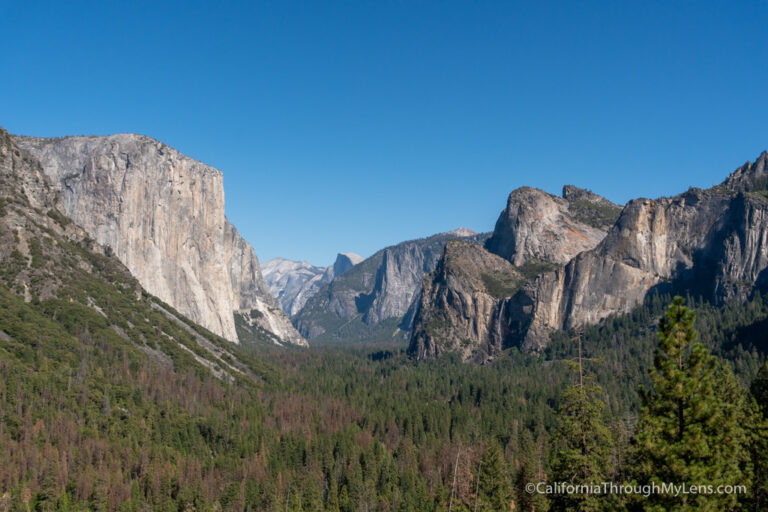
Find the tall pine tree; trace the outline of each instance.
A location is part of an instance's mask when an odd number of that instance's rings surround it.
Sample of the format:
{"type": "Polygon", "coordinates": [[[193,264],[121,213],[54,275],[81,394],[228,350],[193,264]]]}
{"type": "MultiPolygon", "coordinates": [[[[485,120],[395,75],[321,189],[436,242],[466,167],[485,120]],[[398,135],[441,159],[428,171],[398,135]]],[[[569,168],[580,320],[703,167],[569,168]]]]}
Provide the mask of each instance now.
{"type": "Polygon", "coordinates": [[[754,473],[752,492],[752,501],[749,505],[749,510],[759,511],[768,509],[768,361],[761,368],[751,386],[751,394],[753,398],[752,407],[752,414],[749,421],[750,441],[749,449],[754,473]]]}
{"type": "MultiPolygon", "coordinates": [[[[612,439],[610,431],[605,423],[603,410],[605,405],[602,399],[603,391],[589,375],[585,375],[581,350],[581,335],[578,334],[578,360],[573,366],[577,374],[577,383],[564,391],[558,411],[558,425],[554,438],[554,450],[551,457],[552,481],[584,486],[599,485],[603,482],[609,480],[611,468],[612,439]]],[[[586,493],[556,494],[552,496],[551,511],[572,511],[591,512],[602,510],[606,501],[599,494],[586,493]]]]}
{"type": "Polygon", "coordinates": [[[483,510],[494,511],[504,511],[509,510],[511,498],[509,472],[506,466],[501,448],[496,440],[492,439],[487,445],[481,461],[479,479],[479,487],[480,501],[483,505],[483,510]]]}
{"type": "MultiPolygon", "coordinates": [[[[747,434],[743,425],[747,419],[744,394],[727,365],[722,365],[699,343],[695,343],[697,334],[694,328],[695,313],[686,307],[682,298],[676,296],[659,325],[659,343],[650,374],[653,386],[652,391],[641,393],[642,407],[634,438],[629,471],[639,484],[672,484],[691,486],[749,485],[748,455],[746,451],[747,434]]],[[[738,508],[738,496],[734,494],[687,494],[678,496],[657,493],[630,504],[631,508],[656,511],[729,511],[738,508]]]]}
{"type": "Polygon", "coordinates": [[[520,435],[519,450],[516,459],[518,468],[514,483],[515,512],[547,512],[549,503],[546,495],[542,494],[532,493],[526,486],[531,483],[536,484],[544,479],[544,475],[541,469],[543,465],[537,445],[529,429],[524,429],[520,435]]]}

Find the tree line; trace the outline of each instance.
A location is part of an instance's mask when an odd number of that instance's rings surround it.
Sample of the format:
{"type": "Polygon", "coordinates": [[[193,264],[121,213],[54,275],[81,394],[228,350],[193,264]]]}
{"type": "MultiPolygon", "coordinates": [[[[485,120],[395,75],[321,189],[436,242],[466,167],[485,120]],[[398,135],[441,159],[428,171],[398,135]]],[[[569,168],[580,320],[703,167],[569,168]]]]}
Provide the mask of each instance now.
{"type": "Polygon", "coordinates": [[[698,315],[673,298],[657,297],[630,313],[584,329],[579,337],[556,335],[546,354],[534,355],[512,350],[484,367],[467,364],[452,356],[415,364],[400,345],[340,349],[282,350],[248,346],[234,349],[260,379],[216,379],[185,351],[168,349],[168,335],[183,336],[150,308],[117,311],[122,299],[115,294],[104,309],[109,321],[89,307],[63,299],[26,302],[0,285],[0,317],[6,337],[0,346],[0,510],[103,510],[446,511],[551,510],[758,510],[765,506],[766,402],[768,383],[758,326],[768,317],[768,307],[758,293],[750,301],[716,308],[688,298],[698,315]],[[526,491],[530,482],[596,483],[605,481],[631,483],[676,482],[747,485],[748,495],[648,496],[545,495],[526,491]],[[129,321],[147,342],[140,351],[111,327],[113,308],[129,321]],[[164,349],[170,354],[168,362],[156,355],[164,349]]]}

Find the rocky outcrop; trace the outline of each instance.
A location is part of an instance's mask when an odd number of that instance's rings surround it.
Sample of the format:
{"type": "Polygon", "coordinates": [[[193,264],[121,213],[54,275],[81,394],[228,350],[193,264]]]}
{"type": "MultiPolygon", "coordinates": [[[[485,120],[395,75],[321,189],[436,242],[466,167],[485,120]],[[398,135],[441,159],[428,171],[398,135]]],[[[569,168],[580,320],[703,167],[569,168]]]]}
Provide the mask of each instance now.
{"type": "Polygon", "coordinates": [[[488,250],[519,266],[533,260],[564,264],[580,252],[593,248],[605,235],[609,226],[617,216],[621,208],[590,192],[567,185],[564,189],[564,198],[559,198],[537,189],[526,187],[518,188],[510,194],[507,203],[496,224],[493,234],[486,244],[488,250]]]}
{"type": "MultiPolygon", "coordinates": [[[[24,298],[26,302],[67,297],[72,301],[72,288],[78,290],[84,274],[88,276],[97,275],[104,278],[106,289],[116,282],[121,282],[120,292],[137,299],[142,297],[141,288],[119,262],[104,256],[104,248],[90,240],[86,232],[63,214],[61,201],[36,158],[16,145],[12,136],[0,127],[0,280],[9,290],[24,298]]],[[[95,303],[92,297],[80,294],[80,300],[103,314],[103,310],[95,303]]]]}
{"type": "Polygon", "coordinates": [[[319,290],[293,319],[300,332],[308,338],[321,341],[340,341],[369,339],[373,336],[390,339],[394,335],[409,331],[412,315],[424,276],[434,269],[447,241],[459,237],[476,240],[484,240],[485,236],[476,234],[470,230],[462,229],[457,231],[435,235],[428,238],[409,241],[383,249],[334,279],[319,290]]]}
{"type": "Polygon", "coordinates": [[[64,213],[84,228],[95,240],[117,256],[147,290],[199,324],[232,341],[237,341],[233,313],[237,311],[257,311],[258,322],[286,342],[298,344],[306,343],[275,303],[264,284],[255,253],[224,216],[223,178],[220,171],[192,159],[149,137],[127,134],[105,137],[69,137],[54,139],[16,137],[16,143],[39,159],[46,174],[60,195],[64,213]]]}
{"type": "Polygon", "coordinates": [[[599,246],[578,256],[564,268],[540,277],[529,292],[534,305],[531,325],[523,345],[534,350],[544,347],[552,330],[572,328],[581,324],[594,323],[612,314],[626,312],[641,302],[651,290],[689,291],[718,303],[733,298],[745,299],[754,287],[766,285],[765,269],[768,265],[768,202],[756,194],[736,192],[723,187],[706,191],[694,189],[675,197],[655,200],[639,199],[629,203],[614,227],[599,246]]]}
{"type": "Polygon", "coordinates": [[[737,192],[745,192],[757,190],[766,190],[768,187],[768,152],[763,151],[759,157],[753,162],[747,162],[736,170],[721,184],[721,188],[737,192]]]}
{"type": "Polygon", "coordinates": [[[446,351],[458,353],[464,360],[484,361],[503,350],[506,341],[516,333],[510,332],[514,325],[508,321],[505,309],[507,298],[514,294],[525,280],[524,276],[508,261],[487,251],[479,245],[460,240],[450,240],[447,245],[435,271],[425,278],[416,314],[409,352],[418,358],[435,357],[446,351]]]}
{"type": "Polygon", "coordinates": [[[292,316],[299,312],[309,299],[316,294],[323,285],[331,281],[334,277],[342,274],[364,259],[353,253],[339,253],[334,264],[328,267],[316,267],[305,261],[301,262],[289,260],[282,258],[274,258],[263,263],[261,268],[264,279],[270,292],[286,313],[292,316]]]}
{"type": "MultiPolygon", "coordinates": [[[[513,268],[524,275],[524,283],[493,303],[484,298],[485,308],[473,307],[467,289],[479,297],[477,279],[450,280],[439,273],[426,280],[410,350],[417,356],[426,357],[439,353],[441,347],[475,358],[477,354],[491,354],[500,347],[519,346],[532,352],[545,348],[552,332],[598,322],[610,315],[625,313],[640,303],[652,292],[692,293],[718,303],[731,299],[745,299],[757,288],[768,287],[768,156],[765,151],[756,161],[740,167],[721,184],[708,190],[693,189],[671,198],[633,200],[624,207],[615,223],[597,245],[577,252],[572,245],[586,240],[573,232],[587,235],[587,230],[573,230],[574,221],[597,227],[608,221],[615,206],[584,191],[566,186],[563,194],[568,206],[529,189],[515,191],[486,247],[518,265],[513,268]],[[553,246],[570,258],[566,263],[536,274],[529,266],[531,258],[551,257],[551,262],[562,262],[553,251],[553,246]],[[466,329],[470,325],[498,325],[497,329],[466,329]],[[445,322],[439,329],[428,327],[434,317],[445,322]],[[529,201],[534,207],[514,204],[513,199],[529,201]],[[551,237],[551,232],[561,233],[569,242],[563,243],[561,236],[551,237]],[[469,348],[457,345],[456,339],[464,339],[469,348]]],[[[498,264],[478,255],[475,248],[475,260],[492,268],[498,264]]],[[[463,257],[457,265],[471,269],[475,264],[463,257]]],[[[453,276],[471,271],[453,268],[453,276]]],[[[439,269],[452,267],[441,261],[439,269]]]]}
{"type": "Polygon", "coordinates": [[[532,301],[530,292],[524,293],[535,277],[561,267],[579,253],[594,247],[601,241],[620,212],[620,207],[589,191],[566,184],[562,199],[530,187],[518,188],[509,195],[506,207],[500,215],[493,233],[483,248],[469,244],[449,244],[435,272],[425,278],[408,351],[417,357],[432,357],[445,350],[457,352],[465,359],[483,360],[520,341],[526,334],[531,323],[532,301]]]}

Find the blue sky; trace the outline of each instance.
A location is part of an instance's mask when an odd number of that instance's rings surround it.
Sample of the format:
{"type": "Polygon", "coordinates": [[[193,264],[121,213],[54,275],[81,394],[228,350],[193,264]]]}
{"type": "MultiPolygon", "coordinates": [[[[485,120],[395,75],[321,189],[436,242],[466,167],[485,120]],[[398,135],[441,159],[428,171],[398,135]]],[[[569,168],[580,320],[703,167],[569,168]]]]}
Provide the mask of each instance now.
{"type": "Polygon", "coordinates": [[[289,2],[24,2],[0,2],[0,125],[14,133],[47,136],[136,132],[150,135],[224,172],[228,216],[264,259],[279,256],[325,265],[341,250],[367,255],[386,245],[463,226],[480,231],[491,230],[510,190],[528,184],[557,194],[565,182],[584,186],[620,203],[637,196],[655,197],[720,182],[732,169],[768,148],[768,2],[289,2]]]}

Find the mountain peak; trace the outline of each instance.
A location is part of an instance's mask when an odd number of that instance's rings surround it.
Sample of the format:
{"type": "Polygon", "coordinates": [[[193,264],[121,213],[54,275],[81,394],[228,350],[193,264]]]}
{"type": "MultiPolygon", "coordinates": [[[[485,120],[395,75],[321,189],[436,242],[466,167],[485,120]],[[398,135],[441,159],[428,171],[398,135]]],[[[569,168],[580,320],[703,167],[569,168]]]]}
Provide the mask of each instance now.
{"type": "Polygon", "coordinates": [[[608,205],[615,205],[614,203],[590,190],[571,185],[564,185],[562,191],[562,197],[570,203],[577,201],[586,201],[597,204],[608,205]]]}
{"type": "MultiPolygon", "coordinates": [[[[522,187],[510,192],[506,208],[501,212],[492,235],[485,244],[485,248],[491,252],[506,259],[516,265],[522,265],[528,261],[545,261],[556,264],[564,264],[579,252],[590,249],[596,245],[604,236],[608,226],[618,215],[618,207],[613,206],[605,216],[600,210],[609,209],[595,203],[595,200],[570,201],[553,195],[539,189],[528,187],[522,187]],[[609,222],[603,219],[616,214],[609,222]]],[[[586,197],[590,192],[568,186],[563,192],[573,197],[586,197]]],[[[611,203],[593,194],[597,198],[611,205],[611,203]]]]}
{"type": "Polygon", "coordinates": [[[149,137],[131,134],[120,134],[104,137],[71,137],[48,139],[15,137],[15,143],[37,159],[54,190],[59,193],[64,214],[77,223],[102,246],[108,246],[145,289],[196,323],[233,342],[240,341],[234,313],[257,311],[259,328],[271,332],[284,341],[301,345],[306,344],[283,312],[278,309],[263,280],[259,263],[254,251],[225,216],[223,177],[220,171],[188,157],[149,137]]]}
{"type": "Polygon", "coordinates": [[[761,190],[768,188],[768,151],[764,150],[756,159],[754,163],[748,161],[734,171],[726,178],[722,184],[726,189],[739,192],[743,192],[761,190]]]}
{"type": "Polygon", "coordinates": [[[466,237],[473,236],[477,234],[474,230],[464,227],[460,227],[458,228],[444,233],[448,235],[453,235],[457,237],[466,237]]]}
{"type": "Polygon", "coordinates": [[[333,265],[333,273],[334,277],[342,274],[357,264],[364,260],[362,257],[354,253],[338,253],[336,260],[333,265]]]}

